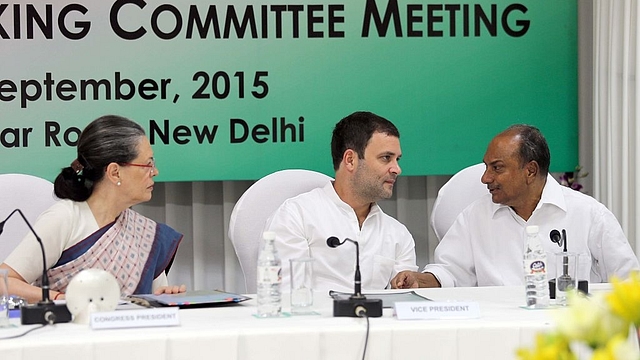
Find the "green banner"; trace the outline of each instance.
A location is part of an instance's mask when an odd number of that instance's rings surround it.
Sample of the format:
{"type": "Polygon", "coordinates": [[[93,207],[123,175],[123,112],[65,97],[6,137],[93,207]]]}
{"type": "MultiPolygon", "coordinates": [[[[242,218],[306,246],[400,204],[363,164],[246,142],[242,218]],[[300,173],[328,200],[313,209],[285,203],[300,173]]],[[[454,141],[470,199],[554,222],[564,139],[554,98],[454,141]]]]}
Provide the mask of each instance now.
{"type": "Polygon", "coordinates": [[[26,173],[52,179],[75,158],[74,145],[83,126],[103,114],[120,114],[138,122],[147,130],[160,171],[159,181],[184,181],[254,179],[284,168],[306,168],[332,174],[329,145],[333,125],[343,117],[357,110],[372,111],[395,122],[401,133],[403,175],[450,174],[464,166],[480,161],[491,137],[512,123],[536,124],[548,138],[552,153],[551,171],[571,170],[577,163],[577,5],[575,0],[477,1],[442,2],[421,0],[280,1],[276,0],[230,1],[174,0],[170,1],[121,0],[117,1],[37,2],[17,1],[0,6],[0,173],[26,173]]]}

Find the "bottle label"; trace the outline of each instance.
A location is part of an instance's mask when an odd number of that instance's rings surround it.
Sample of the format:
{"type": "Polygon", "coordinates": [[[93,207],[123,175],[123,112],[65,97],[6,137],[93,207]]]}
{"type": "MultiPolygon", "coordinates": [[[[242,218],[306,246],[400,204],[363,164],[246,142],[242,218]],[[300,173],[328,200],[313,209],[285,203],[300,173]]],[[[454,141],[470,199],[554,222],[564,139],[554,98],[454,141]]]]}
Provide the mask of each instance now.
{"type": "Polygon", "coordinates": [[[267,283],[271,284],[276,283],[281,283],[281,267],[275,266],[261,266],[257,268],[257,279],[258,283],[267,283]]]}
{"type": "Polygon", "coordinates": [[[535,259],[537,260],[525,260],[524,269],[527,274],[531,275],[538,274],[542,274],[546,273],[546,265],[544,261],[539,259],[535,259]]]}

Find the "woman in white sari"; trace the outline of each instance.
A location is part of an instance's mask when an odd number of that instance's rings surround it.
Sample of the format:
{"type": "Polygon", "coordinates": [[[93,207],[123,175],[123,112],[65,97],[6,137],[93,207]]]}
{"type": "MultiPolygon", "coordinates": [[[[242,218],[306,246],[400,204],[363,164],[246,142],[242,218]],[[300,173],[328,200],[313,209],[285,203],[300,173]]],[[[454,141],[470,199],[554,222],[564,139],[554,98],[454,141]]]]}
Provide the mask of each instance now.
{"type": "MultiPolygon", "coordinates": [[[[34,226],[35,231],[40,235],[45,249],[51,298],[56,299],[64,298],[65,289],[73,276],[84,269],[95,268],[106,270],[114,275],[119,284],[123,295],[147,293],[176,293],[185,291],[185,286],[168,286],[166,272],[183,236],[166,225],[157,223],[131,210],[131,206],[151,199],[155,177],[158,173],[149,141],[140,125],[121,116],[108,115],[96,119],[84,129],[78,140],[76,159],[57,176],[54,185],[55,194],[61,200],[40,215],[34,226]]],[[[38,287],[42,276],[42,263],[37,260],[41,253],[38,241],[29,233],[0,267],[9,270],[9,286],[11,293],[25,298],[31,303],[41,299],[42,290],[38,287]]]]}

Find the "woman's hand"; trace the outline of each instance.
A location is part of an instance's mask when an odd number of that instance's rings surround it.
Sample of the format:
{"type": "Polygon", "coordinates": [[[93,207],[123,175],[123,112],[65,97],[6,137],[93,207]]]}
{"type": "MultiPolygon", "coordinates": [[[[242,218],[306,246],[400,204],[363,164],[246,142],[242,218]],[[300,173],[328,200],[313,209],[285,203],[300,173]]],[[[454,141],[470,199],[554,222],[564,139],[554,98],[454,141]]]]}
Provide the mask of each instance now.
{"type": "Polygon", "coordinates": [[[176,286],[162,286],[156,289],[154,292],[155,295],[164,294],[171,294],[182,293],[186,292],[186,285],[182,284],[184,285],[176,286]]]}
{"type": "Polygon", "coordinates": [[[59,292],[54,292],[56,293],[49,296],[54,300],[65,300],[66,298],[66,297],[65,293],[59,292]]]}

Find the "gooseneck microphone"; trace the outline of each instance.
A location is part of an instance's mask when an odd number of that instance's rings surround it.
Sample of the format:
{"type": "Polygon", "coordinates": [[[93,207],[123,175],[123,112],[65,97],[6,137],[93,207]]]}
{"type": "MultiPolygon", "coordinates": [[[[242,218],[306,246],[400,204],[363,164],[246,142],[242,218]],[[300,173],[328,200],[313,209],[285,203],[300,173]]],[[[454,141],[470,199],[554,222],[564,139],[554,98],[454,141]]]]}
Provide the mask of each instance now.
{"type": "Polygon", "coordinates": [[[559,245],[557,246],[562,246],[562,239],[561,235],[559,231],[555,229],[553,229],[550,233],[550,237],[551,241],[557,244],[559,245]]]}
{"type": "MultiPolygon", "coordinates": [[[[550,233],[550,237],[551,241],[557,244],[561,247],[563,247],[563,253],[567,253],[567,242],[566,231],[564,228],[562,231],[562,235],[559,230],[553,229],[550,233]]],[[[563,260],[563,272],[562,276],[568,276],[568,257],[564,255],[563,260]]]]}
{"type": "Polygon", "coordinates": [[[333,236],[327,239],[327,245],[332,248],[335,248],[343,244],[345,242],[340,242],[340,241],[337,237],[333,236]]]}
{"type": "Polygon", "coordinates": [[[334,310],[333,315],[336,317],[378,317],[382,316],[382,299],[368,299],[361,293],[361,275],[359,261],[359,245],[357,241],[347,238],[343,241],[340,241],[337,237],[333,236],[327,239],[327,245],[332,248],[335,248],[343,244],[348,241],[356,245],[356,265],[354,279],[354,294],[349,297],[349,299],[334,299],[334,310]]]}
{"type": "Polygon", "coordinates": [[[354,293],[350,298],[364,298],[361,292],[361,275],[359,261],[359,246],[358,242],[348,238],[341,242],[337,237],[333,236],[327,239],[327,245],[332,248],[335,248],[343,244],[348,241],[356,245],[356,263],[354,281],[354,293]]]}
{"type": "Polygon", "coordinates": [[[45,253],[44,246],[41,239],[37,234],[20,209],[14,209],[0,224],[0,234],[2,234],[5,224],[15,213],[19,213],[33,235],[34,235],[40,246],[43,260],[42,287],[42,300],[35,305],[26,305],[21,307],[21,324],[51,324],[71,321],[71,315],[66,305],[57,305],[50,299],[49,292],[49,280],[47,274],[46,258],[45,253]]]}
{"type": "Polygon", "coordinates": [[[43,263],[42,291],[42,299],[41,303],[53,303],[50,299],[49,292],[49,281],[46,275],[46,260],[44,248],[41,238],[37,234],[32,227],[20,209],[15,209],[9,214],[5,220],[0,223],[0,234],[2,234],[6,221],[11,218],[13,214],[17,213],[21,216],[40,245],[42,255],[43,263]]]}
{"type": "MultiPolygon", "coordinates": [[[[581,280],[573,279],[569,273],[569,258],[567,250],[568,242],[566,229],[562,229],[562,233],[554,228],[550,233],[550,238],[552,242],[556,243],[559,247],[563,248],[562,253],[564,253],[562,260],[562,274],[557,277],[559,278],[550,280],[550,285],[551,299],[555,298],[555,290],[557,284],[558,290],[565,291],[576,282],[579,290],[588,295],[588,290],[589,284],[588,280],[581,280]]],[[[578,263],[574,266],[579,266],[579,255],[575,258],[578,263]]],[[[578,254],[574,254],[575,257],[578,254]]]]}
{"type": "MultiPolygon", "coordinates": [[[[563,260],[563,276],[568,276],[568,268],[569,264],[568,263],[568,257],[564,255],[563,260]]],[[[564,228],[562,231],[563,247],[564,245],[563,252],[563,253],[567,254],[567,244],[566,231],[564,228]]]]}
{"type": "Polygon", "coordinates": [[[551,241],[557,244],[558,246],[563,248],[562,252],[564,255],[562,259],[562,274],[555,279],[558,290],[563,291],[567,291],[570,287],[574,286],[574,280],[569,273],[569,258],[567,255],[567,239],[566,230],[562,228],[562,233],[554,228],[550,233],[550,237],[551,241]]]}

